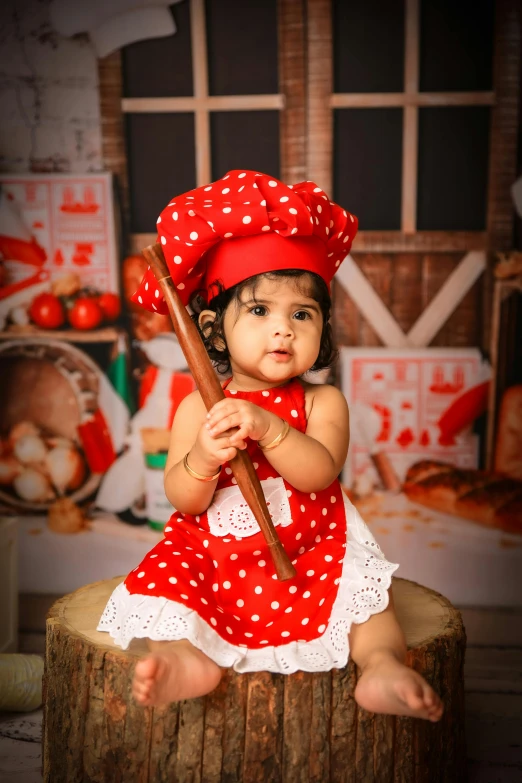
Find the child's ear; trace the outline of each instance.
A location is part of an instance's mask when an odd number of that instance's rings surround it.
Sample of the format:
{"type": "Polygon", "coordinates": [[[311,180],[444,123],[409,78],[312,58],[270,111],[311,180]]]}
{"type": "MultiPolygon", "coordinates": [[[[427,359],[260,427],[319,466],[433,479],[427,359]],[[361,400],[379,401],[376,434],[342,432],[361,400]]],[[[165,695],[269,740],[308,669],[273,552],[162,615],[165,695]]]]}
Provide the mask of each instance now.
{"type": "Polygon", "coordinates": [[[198,319],[198,323],[201,330],[206,336],[216,318],[216,313],[208,309],[200,312],[198,319]]]}
{"type": "MultiPolygon", "coordinates": [[[[199,314],[198,321],[199,326],[205,337],[208,337],[216,317],[216,312],[209,310],[204,310],[199,314]]],[[[214,347],[219,351],[225,351],[226,345],[222,337],[216,337],[214,341],[214,347]]]]}

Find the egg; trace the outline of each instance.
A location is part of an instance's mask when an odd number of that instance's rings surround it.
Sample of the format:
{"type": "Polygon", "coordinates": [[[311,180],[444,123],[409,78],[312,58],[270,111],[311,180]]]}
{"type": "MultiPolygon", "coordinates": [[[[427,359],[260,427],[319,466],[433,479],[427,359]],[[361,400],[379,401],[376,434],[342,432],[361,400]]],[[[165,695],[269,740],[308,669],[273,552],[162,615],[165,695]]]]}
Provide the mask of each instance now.
{"type": "Polygon", "coordinates": [[[81,485],[84,480],[86,472],[85,463],[79,452],[73,446],[68,446],[58,445],[50,450],[46,455],[45,462],[51,481],[60,494],[77,489],[81,485]]]}
{"type": "Polygon", "coordinates": [[[28,464],[43,462],[47,454],[47,450],[44,440],[38,435],[28,434],[22,436],[15,441],[13,448],[13,454],[21,463],[28,464]]]}
{"type": "Polygon", "coordinates": [[[54,498],[55,496],[49,481],[42,473],[35,469],[29,467],[23,469],[19,475],[13,479],[13,486],[16,493],[24,500],[29,502],[42,503],[54,498]]]}

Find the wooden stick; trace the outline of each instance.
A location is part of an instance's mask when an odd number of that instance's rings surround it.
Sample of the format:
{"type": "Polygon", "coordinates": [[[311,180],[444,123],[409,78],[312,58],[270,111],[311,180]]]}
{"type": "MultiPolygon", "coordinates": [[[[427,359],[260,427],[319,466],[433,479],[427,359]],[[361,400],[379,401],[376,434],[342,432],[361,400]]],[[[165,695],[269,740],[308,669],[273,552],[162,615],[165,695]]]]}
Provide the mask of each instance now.
{"type": "MultiPolygon", "coordinates": [[[[204,403],[208,410],[225,396],[197,329],[181,300],[172,281],[160,243],[142,249],[143,254],[154,273],[160,285],[171,316],[175,332],[204,403]]],[[[230,465],[238,486],[251,509],[265,538],[274,563],[277,577],[282,581],[294,578],[296,572],[278,537],[269,513],[261,486],[249,455],[246,451],[238,450],[230,465]]]]}

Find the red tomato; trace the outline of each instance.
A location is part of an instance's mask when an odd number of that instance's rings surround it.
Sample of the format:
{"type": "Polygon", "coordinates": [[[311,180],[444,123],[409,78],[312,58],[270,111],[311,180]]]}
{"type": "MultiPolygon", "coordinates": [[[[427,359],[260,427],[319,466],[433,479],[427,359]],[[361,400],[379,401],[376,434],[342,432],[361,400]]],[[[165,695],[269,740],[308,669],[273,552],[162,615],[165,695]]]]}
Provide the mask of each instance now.
{"type": "Polygon", "coordinates": [[[102,310],[95,299],[87,297],[79,297],[74,304],[68,313],[68,319],[70,324],[74,329],[85,330],[93,329],[99,326],[103,318],[102,310]]]}
{"type": "Polygon", "coordinates": [[[29,315],[32,321],[40,327],[46,329],[54,329],[63,325],[65,321],[65,315],[63,306],[59,298],[50,293],[43,293],[35,297],[29,309],[29,315]]]}
{"type": "Polygon", "coordinates": [[[102,311],[105,320],[110,321],[114,321],[119,317],[121,310],[121,305],[120,298],[116,293],[106,292],[98,297],[97,301],[102,311]]]}

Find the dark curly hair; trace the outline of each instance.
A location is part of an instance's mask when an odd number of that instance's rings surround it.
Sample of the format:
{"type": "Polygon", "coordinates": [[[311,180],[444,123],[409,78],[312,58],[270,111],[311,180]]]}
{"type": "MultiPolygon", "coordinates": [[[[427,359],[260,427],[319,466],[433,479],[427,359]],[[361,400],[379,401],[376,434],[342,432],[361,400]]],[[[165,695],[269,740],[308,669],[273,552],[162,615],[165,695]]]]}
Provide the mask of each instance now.
{"type": "Polygon", "coordinates": [[[325,282],[318,274],[298,269],[287,269],[268,272],[253,276],[226,290],[217,282],[218,294],[207,303],[204,290],[193,293],[190,304],[193,313],[192,317],[204,342],[208,354],[220,374],[227,374],[231,368],[229,354],[226,344],[223,325],[225,313],[229,305],[233,302],[239,306],[241,302],[241,293],[250,287],[253,300],[255,301],[257,284],[263,279],[275,280],[282,279],[293,279],[299,292],[312,298],[319,304],[323,318],[323,323],[319,353],[310,371],[318,371],[331,366],[337,360],[338,352],[334,345],[332,328],[329,322],[331,310],[331,299],[325,282]],[[202,331],[198,322],[199,314],[206,308],[216,313],[216,317],[211,326],[202,331]],[[217,348],[219,344],[224,344],[224,348],[217,348]]]}

